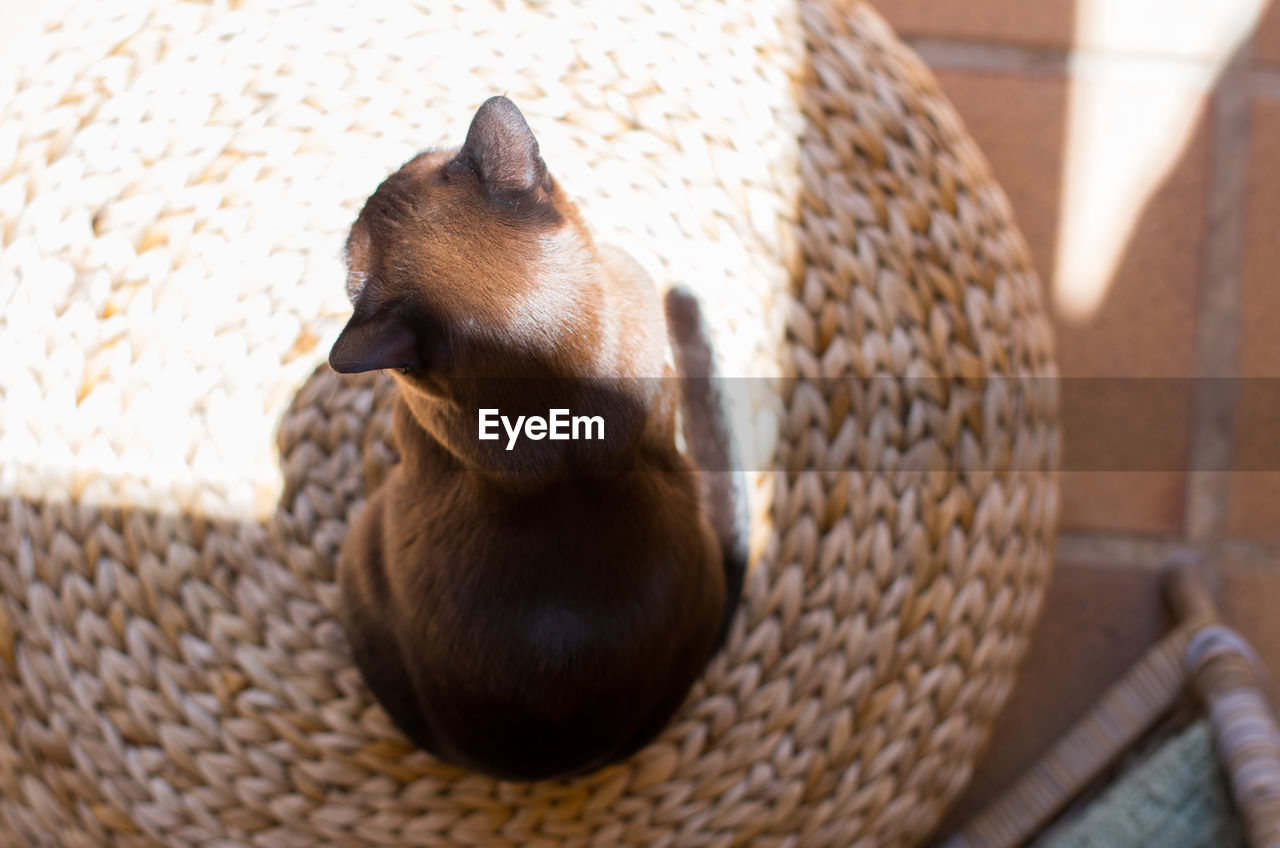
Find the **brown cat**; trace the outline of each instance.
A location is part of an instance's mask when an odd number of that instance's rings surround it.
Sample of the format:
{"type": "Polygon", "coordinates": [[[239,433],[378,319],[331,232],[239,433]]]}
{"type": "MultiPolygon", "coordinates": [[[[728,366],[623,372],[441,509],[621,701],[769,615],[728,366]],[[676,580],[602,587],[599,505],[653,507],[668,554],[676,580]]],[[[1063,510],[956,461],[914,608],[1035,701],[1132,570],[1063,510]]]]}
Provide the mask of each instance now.
{"type": "Polygon", "coordinates": [[[348,292],[355,312],[331,351],[330,364],[341,373],[391,368],[401,391],[393,416],[399,459],[352,526],[338,562],[346,629],[364,679],[395,722],[415,744],[457,764],[506,779],[531,780],[582,773],[627,756],[654,737],[678,707],[724,634],[738,600],[745,562],[739,508],[728,473],[701,474],[676,449],[675,417],[683,395],[688,442],[695,461],[719,472],[729,468],[728,428],[711,379],[709,351],[695,300],[678,292],[666,298],[676,362],[689,379],[670,380],[663,313],[652,282],[628,256],[596,247],[578,212],[547,171],[532,131],[511,101],[495,96],[478,109],[461,150],[421,153],[388,178],[366,202],[347,240],[348,292]],[[556,438],[528,422],[557,410],[601,423],[584,438],[556,438]],[[490,438],[480,438],[487,409],[490,438]]]}

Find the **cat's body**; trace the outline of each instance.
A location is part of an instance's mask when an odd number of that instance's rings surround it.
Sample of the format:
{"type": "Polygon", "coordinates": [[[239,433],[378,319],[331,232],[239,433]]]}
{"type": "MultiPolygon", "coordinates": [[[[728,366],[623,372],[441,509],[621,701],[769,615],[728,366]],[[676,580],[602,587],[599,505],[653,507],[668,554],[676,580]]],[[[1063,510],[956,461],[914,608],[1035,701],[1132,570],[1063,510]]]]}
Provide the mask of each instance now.
{"type": "MultiPolygon", "coordinates": [[[[527,780],[581,773],[626,756],[651,739],[679,706],[716,645],[736,604],[745,562],[729,488],[704,480],[675,447],[675,416],[682,391],[664,363],[667,332],[652,282],[626,256],[597,248],[575,209],[547,173],[524,119],[505,97],[482,105],[461,151],[423,153],[388,179],[367,202],[348,239],[349,292],[356,310],[329,358],[338,372],[394,368],[400,389],[393,430],[401,458],[355,520],[338,562],[346,629],[365,680],[398,726],[418,745],[450,761],[500,777],[527,780]],[[510,451],[505,439],[479,440],[477,410],[489,407],[516,416],[566,408],[605,421],[601,440],[526,440],[510,451]]],[[[677,365],[708,359],[694,301],[669,296],[677,365]]],[[[723,421],[686,421],[692,453],[702,464],[727,462],[723,421]]],[[[707,414],[705,379],[684,384],[685,407],[707,414]]]]}

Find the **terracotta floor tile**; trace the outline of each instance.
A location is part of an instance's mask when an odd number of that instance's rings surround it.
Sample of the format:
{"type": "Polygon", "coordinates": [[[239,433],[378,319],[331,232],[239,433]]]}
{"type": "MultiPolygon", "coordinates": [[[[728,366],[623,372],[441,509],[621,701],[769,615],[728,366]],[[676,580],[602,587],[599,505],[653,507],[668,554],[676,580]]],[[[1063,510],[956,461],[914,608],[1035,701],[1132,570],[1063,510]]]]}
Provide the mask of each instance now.
{"type": "Polygon", "coordinates": [[[1065,48],[1071,45],[1075,24],[1075,0],[1045,0],[1033,4],[1015,0],[983,0],[967,3],[940,3],[927,0],[887,0],[876,7],[901,36],[1003,42],[1065,48]]]}
{"type": "MultiPolygon", "coordinates": [[[[1246,42],[1250,33],[1244,24],[1254,8],[1254,0],[1136,0],[1049,0],[1037,3],[1020,3],[1015,0],[981,0],[969,3],[932,3],[925,0],[888,0],[877,7],[902,37],[1015,45],[1062,50],[1074,48],[1117,54],[1187,58],[1198,61],[1221,62],[1246,42]]],[[[1264,61],[1280,62],[1280,14],[1273,8],[1259,26],[1255,54],[1264,61]]]]}
{"type": "MultiPolygon", "coordinates": [[[[1102,300],[1090,315],[1069,319],[1058,308],[1053,293],[1070,98],[1070,83],[1060,74],[1013,75],[941,70],[938,76],[1009,196],[1046,286],[1046,296],[1054,310],[1060,370],[1065,378],[1182,378],[1194,375],[1195,324],[1207,194],[1208,134],[1201,111],[1184,149],[1141,206],[1102,300]]],[[[1161,457],[1138,471],[1107,470],[1091,464],[1089,474],[1064,474],[1063,523],[1073,529],[1123,530],[1164,534],[1178,532],[1183,522],[1185,483],[1183,472],[1188,446],[1193,385],[1189,381],[1173,388],[1161,415],[1148,417],[1154,429],[1137,442],[1130,439],[1120,449],[1133,445],[1161,457]]],[[[1107,432],[1069,409],[1064,436],[1067,469],[1073,467],[1072,433],[1089,443],[1107,432]]],[[[1148,93],[1142,85],[1130,83],[1111,86],[1138,102],[1148,93]]],[[[1186,92],[1192,115],[1205,108],[1201,94],[1186,92]]],[[[1161,95],[1175,100],[1181,95],[1165,87],[1161,95]]],[[[1097,90],[1102,82],[1077,83],[1097,90]]]]}
{"type": "Polygon", "coordinates": [[[1228,534],[1233,537],[1261,541],[1280,542],[1280,471],[1267,471],[1245,472],[1234,472],[1230,479],[1229,506],[1227,528],[1228,534]]]}
{"type": "Polygon", "coordinates": [[[1068,82],[1062,75],[1011,75],[943,70],[937,71],[937,78],[992,167],[995,175],[1010,198],[1020,227],[1030,246],[1038,271],[1045,280],[1052,270],[1056,247],[1062,175],[1061,171],[1068,102],[1068,82]]]}
{"type": "Polygon", "coordinates": [[[1187,380],[1072,379],[1063,381],[1061,394],[1064,438],[1062,488],[1062,525],[1064,529],[1168,535],[1182,527],[1186,495],[1185,465],[1188,449],[1193,385],[1187,380]]]}
{"type": "Polygon", "coordinates": [[[1135,533],[1156,536],[1166,536],[1176,533],[1182,526],[1185,512],[1186,474],[1181,471],[1074,472],[1068,471],[1061,474],[1062,509],[1060,516],[1060,528],[1069,531],[1094,531],[1112,533],[1135,533]]]}
{"type": "MultiPolygon", "coordinates": [[[[1196,119],[1185,145],[1138,210],[1127,241],[1098,305],[1083,317],[1067,317],[1060,306],[1060,296],[1054,299],[1060,365],[1064,376],[1170,377],[1180,378],[1194,375],[1195,332],[1208,196],[1208,155],[1207,100],[1190,91],[1181,93],[1196,119]]],[[[1145,96],[1175,97],[1166,86],[1103,82],[1077,83],[1084,92],[1113,97],[1120,92],[1137,107],[1145,96]]],[[[1117,148],[1128,140],[1120,134],[1113,139],[1117,148]]]]}
{"type": "MultiPolygon", "coordinates": [[[[1184,377],[1193,374],[1195,316],[1207,198],[1208,136],[1202,96],[1188,91],[1188,108],[1199,115],[1184,149],[1141,208],[1099,308],[1083,318],[1068,320],[1055,311],[1063,376],[1184,377]]],[[[1059,75],[1011,75],[943,70],[937,75],[1009,196],[1047,288],[1052,290],[1056,258],[1070,97],[1068,80],[1059,75]]],[[[1150,85],[1093,82],[1076,84],[1088,90],[1118,90],[1137,103],[1152,93],[1150,85]]],[[[1160,86],[1160,96],[1169,96],[1169,86],[1160,86]]],[[[1118,136],[1114,142],[1121,146],[1127,139],[1118,136]]]]}
{"type": "Polygon", "coordinates": [[[1259,23],[1254,36],[1254,56],[1256,60],[1270,64],[1280,65],[1280,3],[1275,0],[1271,0],[1259,23]]]}

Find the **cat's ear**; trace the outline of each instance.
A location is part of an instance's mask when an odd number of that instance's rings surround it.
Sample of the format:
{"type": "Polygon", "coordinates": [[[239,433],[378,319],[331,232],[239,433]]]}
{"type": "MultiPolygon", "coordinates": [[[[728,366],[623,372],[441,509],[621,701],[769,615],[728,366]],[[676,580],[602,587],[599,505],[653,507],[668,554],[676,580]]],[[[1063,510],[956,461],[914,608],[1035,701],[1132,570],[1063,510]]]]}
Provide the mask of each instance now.
{"type": "Polygon", "coordinates": [[[485,101],[475,115],[460,153],[478,173],[482,182],[499,192],[526,192],[540,185],[546,177],[546,167],[540,156],[538,143],[522,114],[512,101],[502,96],[494,96],[485,101]]]}
{"type": "Polygon", "coordinates": [[[390,307],[364,317],[358,308],[336,341],[329,355],[329,365],[338,373],[357,373],[383,369],[417,368],[422,366],[418,334],[406,316],[397,307],[390,307]]]}

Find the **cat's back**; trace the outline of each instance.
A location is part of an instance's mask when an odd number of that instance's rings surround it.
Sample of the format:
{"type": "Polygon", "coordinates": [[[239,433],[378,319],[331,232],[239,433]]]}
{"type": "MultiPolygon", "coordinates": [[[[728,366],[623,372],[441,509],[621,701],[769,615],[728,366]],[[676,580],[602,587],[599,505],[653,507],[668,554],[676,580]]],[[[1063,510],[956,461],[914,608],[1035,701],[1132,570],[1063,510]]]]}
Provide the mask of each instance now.
{"type": "Polygon", "coordinates": [[[725,594],[717,542],[699,513],[693,476],[687,472],[643,472],[571,479],[532,498],[461,498],[438,480],[436,512],[414,528],[415,540],[398,551],[403,560],[388,564],[398,602],[409,609],[399,635],[403,652],[415,658],[409,668],[421,710],[436,730],[435,748],[448,758],[488,771],[522,778],[582,768],[618,755],[667,719],[698,674],[713,643],[725,594]]]}
{"type": "Polygon", "coordinates": [[[487,606],[522,605],[544,595],[564,604],[598,608],[609,606],[620,591],[633,593],[628,605],[642,604],[649,595],[680,591],[697,579],[706,550],[705,528],[694,473],[684,468],[676,470],[642,470],[592,475],[572,475],[534,492],[507,492],[491,486],[482,473],[451,471],[417,479],[394,475],[390,480],[384,520],[388,529],[386,553],[389,569],[407,593],[447,592],[460,604],[484,602],[487,606]]]}

